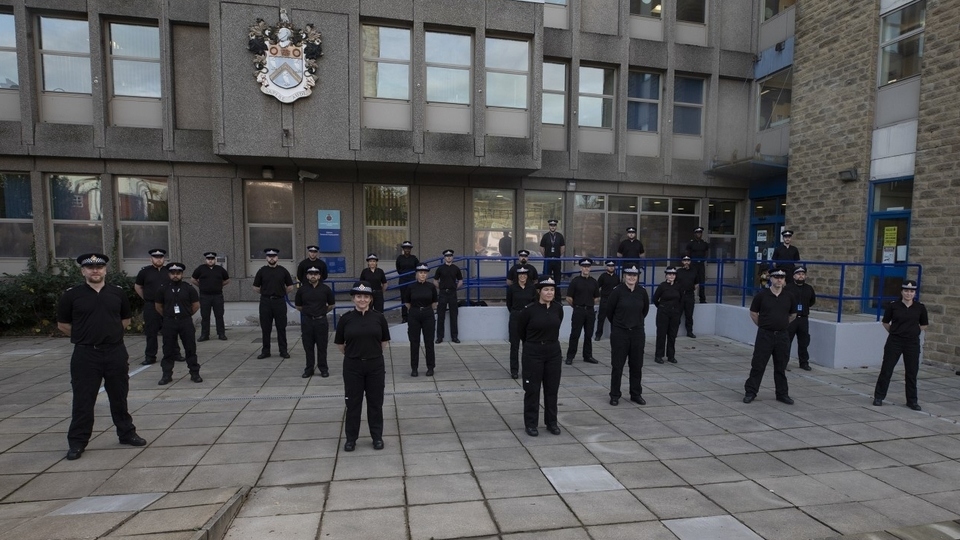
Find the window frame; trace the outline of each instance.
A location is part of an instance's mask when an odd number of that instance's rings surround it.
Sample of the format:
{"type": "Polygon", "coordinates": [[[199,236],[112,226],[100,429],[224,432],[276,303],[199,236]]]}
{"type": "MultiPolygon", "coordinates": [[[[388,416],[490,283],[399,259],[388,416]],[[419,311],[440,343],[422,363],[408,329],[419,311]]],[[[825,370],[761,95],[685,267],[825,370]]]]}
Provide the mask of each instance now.
{"type": "Polygon", "coordinates": [[[104,229],[103,208],[103,178],[99,175],[45,173],[47,187],[49,191],[50,217],[49,227],[55,259],[71,259],[76,255],[68,254],[62,254],[57,251],[57,243],[56,239],[57,225],[85,225],[99,229],[100,240],[96,250],[102,252],[104,247],[103,234],[104,229]],[[55,177],[96,179],[97,185],[96,190],[91,190],[87,193],[98,190],[99,194],[98,200],[99,206],[98,212],[99,219],[81,219],[59,218],[55,217],[56,210],[55,191],[51,186],[55,177]]]}
{"type": "MultiPolygon", "coordinates": [[[[512,249],[513,253],[499,253],[499,241],[503,236],[503,231],[508,231],[512,234],[515,229],[516,221],[516,190],[512,189],[482,188],[473,188],[472,193],[473,208],[472,213],[474,240],[474,254],[480,256],[490,256],[513,257],[517,249],[512,249]],[[494,226],[492,220],[489,226],[483,226],[479,223],[478,202],[492,199],[488,197],[481,199],[478,195],[485,192],[494,196],[492,198],[501,198],[505,199],[509,196],[510,208],[506,210],[509,214],[507,220],[508,224],[500,226],[494,226]],[[495,242],[499,256],[487,252],[492,250],[490,242],[495,242]],[[488,241],[485,246],[479,243],[485,234],[488,241]],[[483,248],[483,253],[475,248],[479,247],[483,248]]],[[[505,210],[504,209],[492,208],[488,211],[494,214],[505,210]]]]}
{"type": "Polygon", "coordinates": [[[88,35],[90,27],[90,19],[78,17],[36,15],[36,25],[37,71],[36,75],[39,79],[39,88],[41,93],[48,94],[58,94],[82,96],[92,96],[93,92],[92,56],[88,40],[88,49],[86,53],[79,53],[72,50],[68,51],[63,51],[56,49],[48,49],[43,46],[43,19],[78,21],[86,22],[88,35]],[[74,92],[50,90],[46,89],[45,65],[47,65],[45,59],[47,55],[75,58],[83,58],[87,59],[88,69],[87,74],[90,88],[90,92],[74,92]]]}
{"type": "Polygon", "coordinates": [[[919,68],[917,72],[904,77],[891,80],[886,80],[883,67],[884,61],[884,50],[888,47],[907,41],[919,36],[918,56],[922,59],[923,52],[925,27],[927,11],[926,0],[917,0],[910,3],[885,13],[880,16],[879,21],[879,40],[877,63],[877,77],[878,87],[882,87],[918,77],[923,73],[919,68]],[[883,40],[883,29],[885,19],[893,15],[904,11],[919,4],[923,4],[923,22],[918,28],[902,34],[888,40],[883,40]]]}
{"type": "Polygon", "coordinates": [[[485,95],[484,99],[486,108],[507,109],[517,111],[526,111],[530,109],[531,68],[533,60],[531,55],[532,49],[530,40],[522,38],[494,35],[484,37],[485,55],[489,50],[490,40],[501,41],[506,41],[518,43],[523,43],[526,47],[526,70],[521,70],[498,67],[489,67],[485,58],[484,66],[485,72],[485,95]],[[525,80],[524,102],[522,107],[492,104],[488,101],[493,94],[490,90],[490,74],[515,75],[523,76],[525,80]]]}
{"type": "Polygon", "coordinates": [[[147,250],[152,248],[169,246],[170,223],[169,214],[169,179],[165,177],[137,176],[128,175],[116,175],[114,179],[115,193],[119,239],[117,249],[122,260],[148,259],[147,250]],[[151,220],[136,220],[122,219],[124,215],[124,203],[120,187],[122,179],[134,179],[152,182],[163,182],[167,207],[167,221],[151,220]],[[158,227],[161,223],[166,230],[166,240],[163,245],[151,245],[141,252],[135,253],[126,253],[124,238],[124,229],[129,228],[133,229],[139,227],[158,227]]]}
{"type": "Polygon", "coordinates": [[[633,131],[649,133],[660,133],[660,122],[662,117],[661,108],[663,89],[662,82],[663,78],[663,74],[654,71],[630,70],[628,73],[627,98],[627,131],[633,131]],[[654,130],[636,129],[630,127],[630,103],[651,103],[656,105],[657,117],[656,127],[654,130]],[[657,86],[658,98],[654,100],[649,98],[631,97],[629,89],[629,79],[633,74],[654,75],[658,78],[657,86]]]}
{"type": "Polygon", "coordinates": [[[381,24],[367,23],[361,23],[361,30],[360,34],[361,40],[361,97],[365,100],[384,100],[409,103],[412,101],[412,92],[413,66],[412,62],[413,50],[413,32],[411,28],[381,24]],[[377,64],[381,63],[407,66],[407,78],[406,85],[407,97],[403,98],[372,96],[366,95],[366,88],[363,74],[364,68],[368,63],[377,64]],[[408,39],[408,56],[407,60],[392,58],[387,58],[380,56],[366,56],[364,42],[366,35],[363,27],[386,28],[397,30],[406,30],[408,39]]]}
{"type": "Polygon", "coordinates": [[[793,66],[790,66],[785,69],[773,73],[762,79],[757,81],[757,108],[758,132],[776,128],[785,125],[789,125],[792,117],[792,74],[793,66]],[[774,124],[772,121],[772,112],[775,107],[783,104],[779,98],[773,102],[770,116],[764,125],[760,125],[760,121],[763,117],[763,106],[764,84],[782,76],[784,76],[789,83],[789,89],[785,86],[775,86],[770,88],[779,89],[781,96],[786,90],[789,101],[786,102],[790,107],[788,115],[785,119],[779,120],[774,124]]]}
{"type": "MultiPolygon", "coordinates": [[[[613,130],[615,126],[615,120],[617,116],[617,69],[612,67],[608,67],[596,65],[579,65],[580,83],[578,89],[578,104],[577,108],[578,112],[577,126],[580,128],[586,128],[608,130],[613,130]],[[609,101],[611,114],[609,116],[610,126],[603,125],[599,126],[585,125],[581,123],[583,116],[582,98],[588,98],[599,99],[603,102],[609,101]],[[583,91],[583,69],[595,69],[612,72],[613,78],[611,87],[613,92],[612,94],[600,94],[583,91]]],[[[601,107],[601,125],[606,120],[601,107]]]]}
{"type": "MultiPolygon", "coordinates": [[[[562,118],[562,123],[558,124],[551,122],[546,122],[543,117],[546,108],[543,104],[542,96],[541,119],[541,124],[555,126],[565,126],[568,124],[567,119],[567,111],[568,107],[567,98],[569,83],[568,63],[555,61],[549,61],[545,59],[542,62],[542,66],[549,64],[563,67],[563,90],[548,89],[544,86],[547,78],[543,77],[541,95],[559,95],[562,100],[562,106],[561,110],[562,118]]],[[[544,73],[546,71],[545,67],[541,67],[544,73]]]]}
{"type": "Polygon", "coordinates": [[[676,22],[683,24],[700,25],[707,25],[709,21],[709,9],[708,0],[675,0],[674,9],[675,7],[676,22]],[[694,1],[698,1],[702,3],[703,21],[696,21],[684,20],[679,18],[681,6],[680,5],[681,2],[692,2],[694,1]]]}
{"type": "MultiPolygon", "coordinates": [[[[738,258],[740,224],[742,205],[743,201],[735,199],[718,199],[710,198],[706,200],[708,205],[706,232],[709,234],[708,243],[710,247],[709,258],[718,258],[717,250],[721,245],[714,243],[714,240],[723,241],[724,244],[732,245],[734,249],[732,256],[727,255],[726,258],[738,258]],[[732,227],[733,233],[727,234],[715,232],[710,217],[711,209],[723,204],[732,204],[733,222],[732,227]]],[[[719,209],[723,209],[722,205],[719,209]]]]}
{"type": "Polygon", "coordinates": [[[363,184],[363,254],[376,253],[381,261],[389,261],[399,255],[400,244],[402,240],[410,237],[411,193],[410,185],[384,184],[363,184]],[[371,188],[385,188],[403,190],[402,197],[404,201],[406,212],[403,225],[370,225],[371,216],[367,204],[368,195],[367,191],[371,188]],[[385,253],[370,246],[369,237],[371,231],[390,231],[399,233],[396,237],[402,239],[397,241],[393,253],[385,253]]]}
{"type": "Polygon", "coordinates": [[[425,50],[423,70],[424,70],[424,101],[428,104],[439,104],[450,106],[470,107],[473,105],[475,57],[475,37],[471,33],[450,31],[432,30],[428,29],[424,31],[424,37],[425,49],[427,48],[426,43],[428,34],[434,34],[460,36],[469,38],[469,55],[470,63],[467,65],[428,61],[427,58],[429,52],[425,50]],[[430,90],[430,82],[429,71],[431,67],[448,70],[457,70],[466,71],[468,77],[466,94],[467,98],[467,103],[452,101],[442,101],[432,100],[429,98],[430,90]]]}
{"type": "Polygon", "coordinates": [[[651,14],[642,14],[642,10],[634,11],[633,7],[637,1],[643,3],[643,0],[629,0],[629,7],[628,7],[630,16],[637,17],[641,17],[658,20],[662,20],[663,0],[652,0],[648,3],[653,4],[655,2],[660,2],[657,4],[652,6],[650,9],[651,14]],[[656,11],[659,6],[660,10],[656,11]]]}
{"type": "MultiPolygon", "coordinates": [[[[14,70],[13,74],[16,78],[16,88],[10,88],[0,87],[0,91],[5,92],[15,92],[19,93],[20,84],[19,77],[19,59],[17,55],[18,48],[14,33],[13,46],[5,46],[0,43],[0,53],[13,53],[14,65],[14,70]]],[[[0,17],[8,16],[13,24],[14,30],[15,32],[16,20],[14,13],[0,12],[0,17]]]]}
{"type": "Polygon", "coordinates": [[[289,223],[269,223],[251,222],[250,218],[249,205],[254,200],[248,194],[248,187],[255,184],[265,184],[290,185],[291,208],[296,200],[292,182],[252,179],[243,181],[244,217],[245,239],[248,255],[247,264],[263,260],[263,251],[256,251],[252,244],[250,230],[259,228],[268,229],[289,229],[290,235],[290,248],[289,253],[284,253],[284,246],[265,246],[258,249],[269,247],[280,249],[281,260],[293,262],[294,258],[295,240],[294,230],[295,224],[293,215],[289,215],[289,223]]]}
{"type": "Polygon", "coordinates": [[[706,78],[690,75],[674,75],[674,82],[673,121],[673,134],[678,135],[694,137],[703,137],[703,133],[705,117],[706,88],[706,78]],[[677,116],[676,111],[681,108],[690,109],[698,109],[700,112],[700,123],[697,134],[677,132],[677,116]],[[676,98],[677,79],[698,80],[701,84],[701,102],[697,103],[680,101],[676,98]]]}
{"type": "Polygon", "coordinates": [[[135,22],[115,20],[105,21],[106,32],[104,36],[106,40],[105,50],[107,74],[110,92],[110,99],[147,100],[159,102],[162,98],[162,73],[159,24],[153,25],[141,22],[135,22]],[[157,96],[146,96],[122,94],[117,93],[117,84],[118,80],[114,62],[118,60],[128,62],[135,62],[147,64],[154,64],[158,65],[157,96]],[[152,28],[157,28],[157,36],[158,54],[156,58],[120,55],[114,54],[113,25],[119,25],[131,27],[152,28]]]}
{"type": "MultiPolygon", "coordinates": [[[[0,171],[0,180],[6,182],[7,176],[11,176],[15,177],[19,180],[26,180],[27,188],[27,195],[29,199],[27,206],[30,207],[29,216],[24,218],[0,216],[0,225],[29,225],[30,233],[30,246],[35,245],[35,235],[32,204],[32,191],[30,173],[24,172],[0,171]]],[[[30,249],[22,255],[6,255],[3,250],[9,246],[3,245],[0,248],[0,259],[13,260],[23,260],[30,258],[30,249]]],[[[5,190],[0,190],[0,194],[4,195],[0,199],[6,199],[7,195],[5,190]]]]}

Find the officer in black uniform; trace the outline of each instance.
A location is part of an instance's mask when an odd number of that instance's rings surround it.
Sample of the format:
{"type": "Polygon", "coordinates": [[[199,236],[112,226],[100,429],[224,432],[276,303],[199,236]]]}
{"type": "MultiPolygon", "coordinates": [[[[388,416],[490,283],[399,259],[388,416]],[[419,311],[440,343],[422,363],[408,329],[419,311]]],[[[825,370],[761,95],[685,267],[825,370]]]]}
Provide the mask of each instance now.
{"type": "Polygon", "coordinates": [[[687,338],[696,338],[693,329],[694,322],[693,315],[695,307],[697,290],[700,285],[698,272],[691,267],[691,258],[685,254],[682,259],[682,266],[677,269],[676,283],[682,294],[681,309],[682,309],[687,338]]]}
{"type": "Polygon", "coordinates": [[[596,314],[595,307],[600,294],[598,282],[590,274],[592,263],[591,259],[585,258],[577,261],[582,273],[571,280],[567,289],[565,300],[573,309],[571,328],[566,355],[566,364],[571,365],[578,349],[580,334],[584,334],[583,357],[583,362],[597,364],[597,360],[592,357],[592,341],[596,314]]]}
{"type": "Polygon", "coordinates": [[[197,267],[192,274],[192,282],[199,288],[201,321],[201,328],[200,337],[196,340],[200,343],[209,339],[211,308],[215,317],[217,334],[220,340],[227,340],[225,333],[223,288],[230,283],[228,271],[216,262],[217,253],[211,251],[204,253],[205,263],[197,267]]]}
{"type": "Polygon", "coordinates": [[[256,357],[260,359],[271,357],[270,346],[271,327],[275,324],[277,331],[277,343],[281,358],[290,358],[288,351],[285,329],[287,324],[287,307],[285,299],[286,294],[293,291],[293,280],[288,270],[278,264],[279,250],[272,248],[264,249],[267,264],[259,269],[254,278],[253,287],[256,293],[260,294],[259,313],[262,336],[262,345],[261,354],[256,357]]]}
{"type": "Polygon", "coordinates": [[[563,317],[563,309],[559,301],[555,301],[556,285],[549,277],[537,283],[538,299],[524,308],[520,313],[517,320],[517,330],[523,342],[523,357],[524,419],[526,433],[531,436],[538,436],[538,424],[541,386],[543,391],[544,422],[549,432],[558,436],[561,432],[557,424],[558,410],[558,396],[561,374],[561,364],[562,352],[559,340],[559,332],[563,317]]]}
{"type": "Polygon", "coordinates": [[[71,384],[73,392],[72,418],[67,435],[69,447],[66,459],[73,460],[80,458],[92,434],[96,401],[102,381],[109,401],[111,414],[120,443],[135,446],[145,446],[147,441],[138,436],[127,406],[129,383],[129,356],[123,342],[124,330],[130,325],[131,311],[128,297],[121,288],[105,283],[108,257],[98,253],[87,253],[76,258],[84,278],[84,283],[67,290],[59,300],[57,311],[58,328],[69,337],[74,346],[70,366],[71,384]]]}
{"type": "Polygon", "coordinates": [[[920,343],[920,336],[930,323],[925,305],[915,300],[918,286],[916,281],[908,280],[901,284],[901,299],[888,303],[881,322],[888,333],[888,337],[885,344],[882,366],[875,388],[873,406],[881,406],[885,398],[894,369],[902,354],[905,370],[905,387],[907,407],[918,412],[922,409],[918,402],[917,381],[921,348],[920,343]]]}
{"type": "Polygon", "coordinates": [[[383,350],[390,338],[388,324],[383,314],[371,309],[374,288],[368,283],[360,281],[355,283],[350,292],[355,308],[341,316],[337,325],[334,341],[344,355],[343,370],[346,408],[344,452],[354,452],[359,434],[364,397],[366,397],[368,426],[375,450],[383,450],[383,406],[385,382],[385,366],[383,350]]]}
{"type": "Polygon", "coordinates": [[[608,315],[611,325],[611,362],[612,366],[610,396],[610,404],[616,406],[622,394],[620,389],[623,369],[625,364],[629,366],[629,386],[630,400],[641,405],[645,405],[641,385],[645,337],[644,320],[649,311],[650,302],[648,293],[639,283],[639,269],[635,266],[623,268],[624,282],[615,287],[608,300],[608,315]]]}
{"type": "Polygon", "coordinates": [[[530,252],[525,249],[518,250],[518,262],[513,265],[509,270],[507,276],[506,283],[508,287],[517,281],[517,270],[522,267],[527,269],[527,282],[532,285],[538,281],[539,274],[534,266],[528,262],[530,252]]]}
{"type": "Polygon", "coordinates": [[[148,365],[156,363],[156,358],[159,347],[158,338],[162,323],[162,317],[151,308],[156,298],[156,294],[161,285],[169,281],[169,275],[164,264],[167,251],[163,249],[158,248],[150,250],[151,264],[143,267],[138,273],[135,280],[135,291],[144,301],[143,315],[144,319],[144,334],[146,343],[142,365],[148,365]]]}
{"type": "MultiPolygon", "coordinates": [[[[412,254],[413,243],[408,240],[406,240],[401,243],[402,254],[397,257],[395,265],[396,272],[399,274],[398,281],[400,290],[401,300],[403,297],[403,291],[407,285],[416,280],[415,272],[420,263],[417,257],[412,254]]],[[[406,303],[402,302],[401,309],[402,323],[408,323],[409,312],[406,303]]],[[[433,339],[431,336],[431,344],[433,339]]]]}
{"type": "Polygon", "coordinates": [[[810,307],[814,305],[816,300],[815,291],[811,285],[806,284],[806,267],[800,266],[794,270],[794,282],[786,286],[788,292],[794,295],[797,301],[797,318],[790,324],[789,331],[790,344],[796,336],[798,347],[799,368],[810,372],[808,347],[810,343],[809,320],[810,307]]]}
{"type": "Polygon", "coordinates": [[[331,289],[320,280],[321,272],[320,267],[309,267],[305,272],[307,282],[299,287],[295,295],[295,307],[301,314],[301,330],[302,342],[305,353],[306,363],[302,378],[309,378],[314,374],[315,366],[319,369],[321,377],[329,377],[329,370],[327,360],[327,349],[329,333],[327,315],[335,306],[335,298],[331,289]]]}
{"type": "Polygon", "coordinates": [[[384,294],[387,288],[387,279],[383,270],[378,268],[378,255],[371,253],[366,257],[367,267],[362,270],[359,277],[360,281],[365,281],[371,284],[374,288],[372,309],[384,314],[384,294]]]}
{"type": "Polygon", "coordinates": [[[797,247],[791,245],[793,233],[790,229],[782,231],[782,243],[775,248],[772,255],[773,262],[772,269],[782,269],[787,274],[787,283],[791,283],[796,261],[800,261],[800,254],[797,247]]]}
{"type": "Polygon", "coordinates": [[[689,241],[686,246],[686,255],[691,257],[692,261],[692,266],[697,272],[699,286],[699,295],[700,303],[706,303],[705,288],[705,261],[709,253],[709,243],[702,239],[704,228],[699,226],[694,229],[694,238],[689,241]]]}
{"type": "Polygon", "coordinates": [[[312,267],[320,270],[319,280],[322,282],[327,280],[328,276],[328,266],[319,256],[320,251],[318,245],[311,245],[307,247],[307,258],[303,260],[298,264],[297,273],[297,280],[302,285],[307,282],[307,278],[306,273],[307,269],[312,267]]]}
{"type": "Polygon", "coordinates": [[[597,321],[596,335],[593,340],[598,341],[602,338],[604,325],[608,314],[607,307],[608,299],[610,294],[617,285],[621,282],[621,278],[616,272],[616,261],[608,260],[605,265],[606,271],[597,279],[600,290],[600,297],[597,321]]]}
{"type": "Polygon", "coordinates": [[[758,327],[752,359],[750,375],[745,383],[744,403],[750,403],[756,398],[767,365],[772,354],[774,365],[774,377],[777,400],[791,406],[794,402],[789,396],[787,379],[785,374],[786,366],[789,360],[790,345],[788,331],[789,325],[797,316],[795,297],[785,290],[786,273],[782,270],[775,270],[770,274],[771,286],[763,289],[754,297],[750,310],[751,319],[758,327]]]}
{"type": "Polygon", "coordinates": [[[620,242],[617,251],[617,257],[625,259],[622,261],[623,267],[634,266],[640,267],[640,263],[639,259],[645,255],[645,250],[643,244],[636,236],[637,233],[636,228],[631,226],[626,229],[627,238],[620,242]]]}
{"type": "Polygon", "coordinates": [[[438,266],[433,279],[439,291],[438,297],[436,338],[435,343],[442,343],[444,336],[445,315],[448,308],[450,312],[450,335],[453,343],[460,343],[458,336],[458,301],[457,292],[463,283],[463,276],[460,268],[453,263],[454,250],[448,249],[443,252],[444,264],[438,266]]]}
{"type": "Polygon", "coordinates": [[[546,259],[544,269],[544,274],[549,275],[554,281],[558,288],[562,277],[562,263],[559,259],[565,255],[565,240],[563,234],[557,231],[558,220],[551,218],[548,222],[549,232],[545,233],[540,242],[541,251],[546,259]]]}
{"type": "Polygon", "coordinates": [[[191,380],[197,384],[203,381],[199,373],[200,366],[197,357],[195,328],[192,317],[200,308],[200,297],[197,291],[189,284],[182,281],[185,264],[173,262],[167,265],[170,280],[162,286],[156,295],[155,309],[163,318],[162,334],[163,338],[163,357],[161,361],[162,376],[158,384],[165,385],[171,383],[174,365],[178,358],[178,338],[182,344],[191,380]]]}
{"type": "Polygon", "coordinates": [[[401,294],[404,305],[409,311],[408,326],[408,337],[410,344],[411,377],[418,377],[419,358],[421,335],[424,343],[427,370],[425,375],[433,377],[435,366],[435,352],[434,348],[435,328],[434,310],[438,301],[438,295],[437,290],[433,283],[428,282],[429,267],[425,264],[419,264],[415,269],[415,282],[409,285],[402,290],[401,294]]]}
{"type": "Polygon", "coordinates": [[[656,340],[655,362],[663,365],[665,352],[669,363],[676,363],[675,350],[675,344],[680,322],[683,295],[676,282],[677,270],[674,266],[670,266],[665,269],[665,281],[658,286],[654,294],[652,302],[657,308],[656,325],[657,329],[656,340]]]}
{"type": "Polygon", "coordinates": [[[533,282],[529,279],[530,271],[527,267],[519,267],[516,271],[516,281],[509,286],[507,292],[506,303],[509,313],[510,366],[511,377],[516,380],[519,376],[519,356],[521,337],[517,329],[518,316],[525,307],[537,299],[537,291],[533,282]]]}

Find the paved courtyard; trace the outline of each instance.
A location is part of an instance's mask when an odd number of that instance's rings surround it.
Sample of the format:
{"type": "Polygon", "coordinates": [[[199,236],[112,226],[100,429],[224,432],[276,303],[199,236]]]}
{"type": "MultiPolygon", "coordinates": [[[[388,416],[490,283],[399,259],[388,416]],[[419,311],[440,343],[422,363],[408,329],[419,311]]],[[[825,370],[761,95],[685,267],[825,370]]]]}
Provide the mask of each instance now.
{"type": "Polygon", "coordinates": [[[135,538],[143,540],[299,538],[535,538],[768,539],[855,537],[883,539],[960,538],[960,383],[952,371],[923,366],[920,381],[921,413],[904,408],[902,372],[898,370],[883,408],[870,406],[877,369],[789,371],[793,407],[775,401],[769,370],[757,402],[741,404],[751,348],[719,337],[678,338],[678,365],[652,363],[652,336],[647,343],[643,383],[647,405],[608,405],[609,347],[605,340],[594,349],[601,364],[564,366],[559,403],[561,435],[527,436],[523,430],[521,385],[509,377],[507,342],[439,344],[436,376],[410,378],[406,336],[396,332],[387,356],[385,450],[373,451],[364,422],[356,452],[344,454],[341,361],[331,343],[331,378],[302,379],[303,353],[291,327],[292,359],[257,359],[259,328],[228,328],[229,340],[200,343],[203,384],[191,383],[184,364],[177,364],[173,385],[158,386],[159,366],[139,367],[142,338],[127,339],[132,358],[130,405],[139,433],[150,442],[145,448],[118,445],[102,393],[93,440],[79,461],[64,460],[70,408],[68,340],[27,338],[0,340],[0,539],[135,538]]]}

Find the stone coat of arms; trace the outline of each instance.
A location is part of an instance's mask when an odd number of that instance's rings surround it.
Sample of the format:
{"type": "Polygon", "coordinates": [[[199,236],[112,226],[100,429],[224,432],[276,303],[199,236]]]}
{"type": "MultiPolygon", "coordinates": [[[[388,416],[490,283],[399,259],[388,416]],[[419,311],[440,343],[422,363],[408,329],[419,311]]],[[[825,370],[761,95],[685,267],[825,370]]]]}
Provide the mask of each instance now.
{"type": "Polygon", "coordinates": [[[290,103],[302,97],[309,96],[316,83],[317,60],[323,55],[321,33],[311,24],[306,24],[303,29],[295,27],[290,21],[285,8],[280,10],[280,20],[275,26],[270,26],[261,19],[257,19],[256,23],[250,27],[248,50],[255,54],[254,63],[257,75],[256,79],[261,85],[261,91],[285,103],[290,103]]]}

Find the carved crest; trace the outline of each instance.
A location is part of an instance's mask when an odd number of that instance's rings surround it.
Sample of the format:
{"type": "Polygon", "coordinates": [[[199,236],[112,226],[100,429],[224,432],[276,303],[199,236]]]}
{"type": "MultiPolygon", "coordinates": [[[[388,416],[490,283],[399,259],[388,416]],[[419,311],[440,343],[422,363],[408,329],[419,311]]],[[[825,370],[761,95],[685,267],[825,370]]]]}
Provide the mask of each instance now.
{"type": "Polygon", "coordinates": [[[290,103],[302,97],[309,96],[316,83],[317,60],[323,55],[321,33],[311,24],[306,24],[302,30],[292,24],[285,9],[280,8],[280,20],[275,26],[270,26],[260,18],[249,29],[249,37],[248,50],[255,54],[254,61],[256,72],[256,79],[261,85],[261,92],[275,97],[281,102],[290,103]]]}

